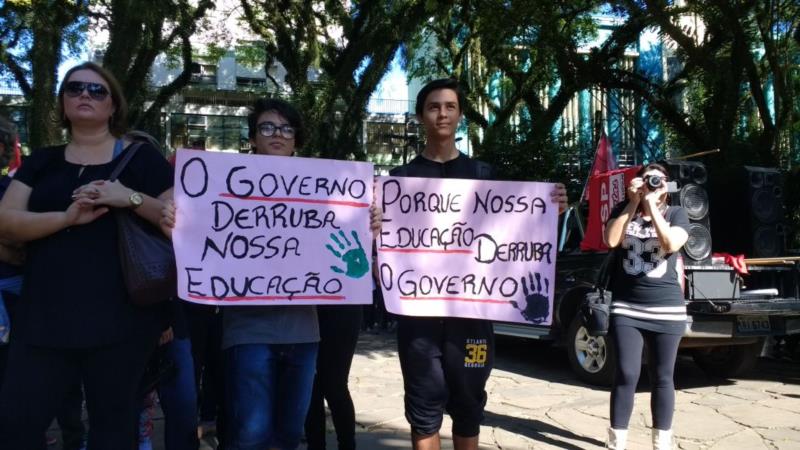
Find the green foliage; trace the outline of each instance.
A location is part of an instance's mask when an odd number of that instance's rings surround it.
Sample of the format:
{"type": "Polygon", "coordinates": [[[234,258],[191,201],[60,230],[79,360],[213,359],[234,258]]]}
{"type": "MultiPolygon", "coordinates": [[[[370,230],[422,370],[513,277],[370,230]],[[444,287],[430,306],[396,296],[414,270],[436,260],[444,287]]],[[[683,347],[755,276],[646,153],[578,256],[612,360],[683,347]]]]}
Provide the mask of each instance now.
{"type": "Polygon", "coordinates": [[[64,58],[77,53],[82,46],[86,29],[88,1],[60,1],[33,0],[29,1],[8,1],[0,5],[0,79],[16,84],[30,103],[30,144],[35,147],[56,143],[62,139],[55,115],[56,105],[55,99],[57,67],[64,58]]]}
{"type": "Polygon", "coordinates": [[[254,1],[242,0],[241,4],[247,23],[263,42],[265,53],[264,67],[268,70],[274,61],[280,62],[287,72],[285,82],[291,87],[291,100],[304,115],[311,135],[303,153],[335,158],[365,159],[360,143],[367,102],[390,65],[391,61],[401,44],[413,38],[423,24],[431,17],[442,13],[450,7],[451,1],[434,2],[418,0],[405,0],[389,2],[360,1],[344,2],[337,0],[303,1],[274,0],[254,1]],[[309,80],[309,73],[318,73],[319,77],[309,80]]]}
{"type": "Polygon", "coordinates": [[[667,56],[679,62],[666,81],[643,78],[634,71],[601,72],[599,84],[633,90],[657,113],[668,134],[667,145],[686,153],[717,148],[721,150],[720,156],[708,160],[713,165],[749,164],[787,167],[792,161],[791,153],[800,153],[800,143],[789,144],[791,132],[797,125],[798,63],[800,59],[800,47],[791,34],[800,24],[800,3],[780,0],[769,0],[753,2],[711,2],[696,0],[686,1],[684,7],[670,7],[664,0],[628,1],[613,2],[631,21],[635,18],[661,31],[666,47],[667,56]]]}
{"type": "Polygon", "coordinates": [[[258,41],[252,41],[250,42],[242,42],[237,45],[235,49],[236,60],[238,64],[251,68],[255,68],[262,67],[267,59],[267,53],[264,42],[258,41]]]}
{"type": "Polygon", "coordinates": [[[222,58],[227,54],[228,50],[227,48],[219,46],[215,43],[212,42],[207,44],[201,53],[195,53],[194,58],[202,62],[210,64],[216,64],[222,58]]]}

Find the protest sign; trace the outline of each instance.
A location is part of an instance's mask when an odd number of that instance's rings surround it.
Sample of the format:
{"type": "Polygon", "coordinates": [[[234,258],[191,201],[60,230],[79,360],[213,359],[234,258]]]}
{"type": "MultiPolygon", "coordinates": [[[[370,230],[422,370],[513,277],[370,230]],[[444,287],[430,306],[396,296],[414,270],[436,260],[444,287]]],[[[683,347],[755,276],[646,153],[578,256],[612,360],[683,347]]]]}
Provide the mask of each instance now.
{"type": "Polygon", "coordinates": [[[173,238],[178,268],[178,293],[180,298],[197,303],[221,305],[371,304],[372,283],[370,266],[372,239],[369,227],[369,208],[372,202],[373,182],[373,164],[304,158],[188,151],[179,151],[176,162],[175,183],[176,221],[173,238]]]}
{"type": "Polygon", "coordinates": [[[558,212],[558,206],[549,200],[554,184],[471,180],[392,177],[379,177],[378,204],[383,208],[384,222],[378,241],[379,277],[387,308],[390,312],[403,315],[476,318],[501,321],[546,325],[552,324],[558,212]]]}

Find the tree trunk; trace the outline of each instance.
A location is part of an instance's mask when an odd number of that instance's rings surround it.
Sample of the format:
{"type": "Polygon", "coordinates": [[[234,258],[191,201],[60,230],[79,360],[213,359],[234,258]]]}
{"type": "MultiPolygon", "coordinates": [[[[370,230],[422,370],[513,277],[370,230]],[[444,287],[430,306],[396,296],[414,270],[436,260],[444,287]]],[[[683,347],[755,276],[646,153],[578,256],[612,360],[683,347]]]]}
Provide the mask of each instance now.
{"type": "Polygon", "coordinates": [[[30,132],[30,145],[33,149],[62,142],[62,137],[56,92],[57,88],[57,68],[60,60],[63,28],[47,20],[35,20],[32,28],[33,34],[33,44],[31,50],[31,61],[33,84],[34,88],[31,93],[31,103],[29,128],[30,132]]]}

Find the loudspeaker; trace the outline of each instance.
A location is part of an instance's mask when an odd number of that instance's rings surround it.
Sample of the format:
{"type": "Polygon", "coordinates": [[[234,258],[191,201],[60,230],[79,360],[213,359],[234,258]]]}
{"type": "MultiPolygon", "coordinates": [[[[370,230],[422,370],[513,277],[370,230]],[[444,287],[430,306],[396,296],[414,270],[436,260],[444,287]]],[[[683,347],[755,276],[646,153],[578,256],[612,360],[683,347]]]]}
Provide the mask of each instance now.
{"type": "Polygon", "coordinates": [[[704,165],[700,162],[677,160],[668,160],[660,162],[667,170],[671,181],[677,182],[678,191],[670,194],[670,204],[674,206],[682,206],[687,212],[690,220],[689,237],[682,251],[686,265],[709,264],[711,260],[712,240],[710,229],[710,214],[709,199],[707,191],[708,173],[704,165]]]}
{"type": "Polygon", "coordinates": [[[721,172],[719,176],[714,176],[712,201],[714,202],[714,221],[724,221],[727,226],[714,230],[715,249],[720,251],[735,254],[744,254],[748,257],[772,257],[779,256],[785,252],[786,229],[783,199],[783,178],[779,169],[748,166],[741,167],[721,172]]]}

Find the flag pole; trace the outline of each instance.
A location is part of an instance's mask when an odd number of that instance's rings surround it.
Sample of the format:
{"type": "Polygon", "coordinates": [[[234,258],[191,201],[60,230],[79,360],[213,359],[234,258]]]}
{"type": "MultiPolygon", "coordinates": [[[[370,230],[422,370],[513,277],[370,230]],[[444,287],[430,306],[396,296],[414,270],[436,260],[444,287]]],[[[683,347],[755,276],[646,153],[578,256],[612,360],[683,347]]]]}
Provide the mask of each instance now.
{"type": "Polygon", "coordinates": [[[710,154],[719,153],[720,149],[716,148],[718,149],[707,150],[709,151],[703,151],[687,155],[676,157],[671,159],[679,160],[683,160],[686,159],[693,158],[710,154]]]}

